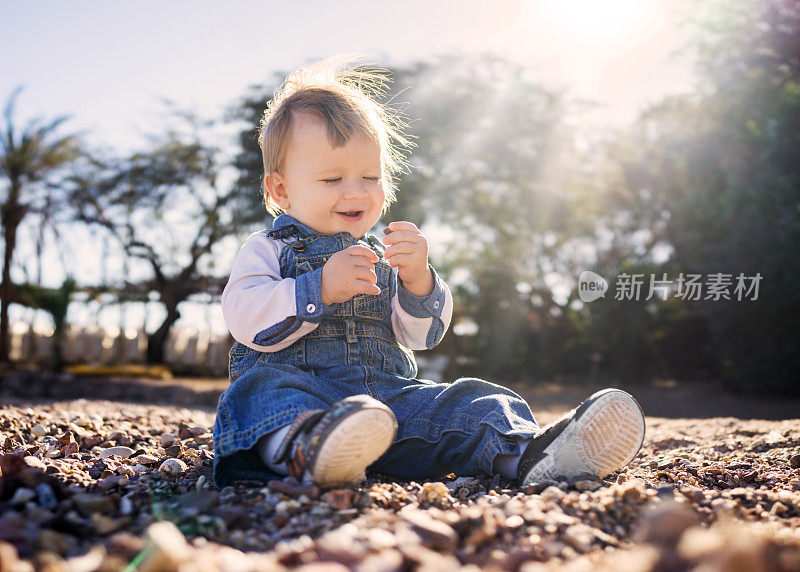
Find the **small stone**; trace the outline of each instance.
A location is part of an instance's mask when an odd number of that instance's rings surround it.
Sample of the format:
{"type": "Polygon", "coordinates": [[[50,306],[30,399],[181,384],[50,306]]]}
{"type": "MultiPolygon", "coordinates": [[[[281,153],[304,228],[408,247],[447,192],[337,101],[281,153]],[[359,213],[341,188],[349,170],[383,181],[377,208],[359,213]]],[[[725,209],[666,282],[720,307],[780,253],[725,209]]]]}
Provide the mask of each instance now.
{"type": "Polygon", "coordinates": [[[18,506],[23,505],[33,500],[37,496],[35,491],[29,488],[19,487],[15,492],[9,502],[10,502],[12,506],[18,506]]]}
{"type": "Polygon", "coordinates": [[[125,531],[116,533],[108,539],[107,547],[110,554],[119,554],[129,561],[134,559],[137,555],[141,553],[145,545],[145,539],[125,531]]]}
{"type": "Polygon", "coordinates": [[[620,495],[623,500],[629,501],[640,502],[644,501],[647,497],[645,484],[643,480],[638,478],[634,478],[626,482],[620,486],[620,495]]]}
{"type": "Polygon", "coordinates": [[[789,509],[785,505],[780,502],[775,502],[769,511],[771,515],[779,515],[785,513],[789,509]]]}
{"type": "Polygon", "coordinates": [[[48,529],[44,529],[39,532],[38,545],[40,550],[50,551],[63,556],[77,545],[76,539],[66,534],[59,533],[48,529]]]}
{"type": "Polygon", "coordinates": [[[31,434],[34,435],[34,438],[38,438],[43,436],[47,434],[46,428],[41,424],[37,423],[31,427],[31,434]]]}
{"type": "Polygon", "coordinates": [[[549,486],[540,493],[540,498],[545,501],[557,501],[564,497],[565,493],[560,488],[553,486],[549,486]]]}
{"type": "Polygon", "coordinates": [[[62,447],[61,454],[65,457],[79,452],[79,445],[75,442],[71,442],[62,447]]]}
{"type": "Polygon", "coordinates": [[[171,446],[175,444],[176,439],[179,438],[175,434],[171,433],[162,433],[160,436],[160,441],[162,446],[166,448],[171,446]]]}
{"type": "Polygon", "coordinates": [[[119,530],[125,526],[131,521],[128,518],[116,519],[100,514],[92,514],[90,517],[93,527],[97,533],[104,536],[110,534],[119,530]]]}
{"type": "Polygon", "coordinates": [[[454,529],[447,524],[432,517],[424,510],[413,508],[405,508],[399,512],[400,516],[412,525],[412,529],[419,534],[425,545],[438,550],[447,551],[453,550],[456,545],[458,540],[458,536],[454,529]]]}
{"type": "Polygon", "coordinates": [[[686,503],[681,503],[674,501],[663,501],[662,503],[648,505],[642,512],[639,523],[634,535],[638,541],[664,547],[674,546],[685,530],[699,523],[699,518],[695,511],[688,507],[686,503]]]}
{"type": "Polygon", "coordinates": [[[124,446],[115,446],[104,449],[99,456],[103,459],[108,458],[112,456],[118,456],[123,458],[127,458],[131,456],[134,451],[130,447],[124,446]]]}
{"type": "Polygon", "coordinates": [[[166,570],[175,570],[184,562],[191,558],[191,550],[183,535],[171,521],[159,521],[148,526],[145,534],[147,541],[144,549],[145,557],[137,567],[137,572],[158,572],[166,570]]]}
{"type": "Polygon", "coordinates": [[[134,460],[139,463],[145,465],[150,465],[159,463],[159,458],[153,455],[145,454],[141,454],[136,456],[134,460]]]}
{"type": "Polygon", "coordinates": [[[691,486],[681,487],[680,491],[686,498],[695,503],[699,503],[703,501],[705,497],[703,492],[701,488],[691,486]]]}
{"type": "Polygon", "coordinates": [[[800,468],[800,454],[796,454],[798,455],[794,455],[790,458],[789,463],[792,468],[800,468]]]}
{"type": "Polygon", "coordinates": [[[449,490],[445,484],[437,481],[438,482],[427,482],[423,484],[421,495],[425,500],[434,501],[449,498],[449,490]]]}
{"type": "Polygon", "coordinates": [[[18,553],[16,547],[12,544],[6,541],[0,540],[0,570],[16,571],[33,570],[32,566],[29,568],[23,567],[23,562],[20,562],[18,553]]]}
{"type": "Polygon", "coordinates": [[[593,491],[601,487],[602,485],[601,483],[593,480],[579,480],[574,483],[575,488],[579,491],[593,491]]]}
{"type": "Polygon", "coordinates": [[[70,558],[65,561],[65,569],[71,572],[92,572],[99,569],[106,558],[106,549],[101,545],[93,545],[86,554],[70,558]]]}
{"type": "Polygon", "coordinates": [[[574,549],[579,553],[584,553],[589,551],[592,547],[593,534],[588,526],[581,524],[575,524],[567,527],[563,532],[563,539],[574,549]]]}
{"type": "Polygon", "coordinates": [[[178,444],[179,445],[173,445],[166,448],[166,454],[171,457],[175,458],[180,456],[183,450],[182,446],[178,444]]]}
{"type": "Polygon", "coordinates": [[[169,458],[160,465],[158,470],[162,473],[168,475],[173,476],[181,474],[187,470],[188,466],[182,461],[178,459],[173,458],[169,458]]]}
{"type": "Polygon", "coordinates": [[[97,513],[108,514],[113,513],[116,509],[116,505],[114,501],[111,497],[105,495],[85,493],[79,493],[72,496],[72,500],[78,510],[83,516],[88,517],[92,514],[97,513]]]}
{"type": "Polygon", "coordinates": [[[347,509],[351,507],[353,502],[354,492],[350,489],[336,489],[325,492],[320,499],[327,503],[337,510],[347,509]]]}
{"type": "Polygon", "coordinates": [[[51,486],[46,483],[41,483],[35,488],[38,498],[38,502],[41,507],[50,510],[55,509],[58,503],[54,492],[51,486]]]}

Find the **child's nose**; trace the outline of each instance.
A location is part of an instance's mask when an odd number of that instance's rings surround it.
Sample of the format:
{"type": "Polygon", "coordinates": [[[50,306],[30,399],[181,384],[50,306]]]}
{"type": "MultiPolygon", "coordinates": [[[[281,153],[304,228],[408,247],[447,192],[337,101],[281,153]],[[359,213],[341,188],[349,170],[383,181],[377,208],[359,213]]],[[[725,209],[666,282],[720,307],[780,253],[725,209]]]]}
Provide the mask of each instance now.
{"type": "Polygon", "coordinates": [[[366,185],[363,181],[356,181],[346,185],[344,196],[347,198],[354,197],[358,197],[367,194],[367,190],[366,185]]]}

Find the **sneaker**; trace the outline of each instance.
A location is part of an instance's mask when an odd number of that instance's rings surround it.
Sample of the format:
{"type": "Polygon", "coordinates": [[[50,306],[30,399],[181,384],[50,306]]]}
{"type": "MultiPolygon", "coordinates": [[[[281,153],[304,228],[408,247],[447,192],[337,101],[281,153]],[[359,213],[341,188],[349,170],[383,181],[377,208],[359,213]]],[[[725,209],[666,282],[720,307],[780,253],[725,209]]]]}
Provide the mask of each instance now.
{"type": "Polygon", "coordinates": [[[313,482],[321,486],[356,484],[364,480],[366,468],[380,457],[392,445],[398,426],[395,416],[389,407],[368,395],[355,395],[336,403],[328,410],[306,410],[295,419],[275,455],[275,463],[285,462],[291,476],[302,482],[313,482]]]}
{"type": "Polygon", "coordinates": [[[645,431],[644,415],[638,402],[629,394],[617,389],[610,388],[595,393],[560,419],[543,428],[541,432],[531,440],[519,461],[517,472],[518,481],[524,486],[544,480],[569,480],[581,477],[599,479],[628,464],[636,456],[643,442],[645,431]]]}

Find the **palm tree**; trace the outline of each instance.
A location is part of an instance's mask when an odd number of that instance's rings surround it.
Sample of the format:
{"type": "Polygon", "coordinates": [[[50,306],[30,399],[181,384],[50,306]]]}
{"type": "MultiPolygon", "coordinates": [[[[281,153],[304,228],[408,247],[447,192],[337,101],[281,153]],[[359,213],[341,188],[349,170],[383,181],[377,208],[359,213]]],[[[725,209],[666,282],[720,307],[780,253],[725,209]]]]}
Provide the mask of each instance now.
{"type": "Polygon", "coordinates": [[[49,192],[44,182],[60,167],[74,160],[79,154],[79,143],[76,135],[61,136],[56,133],[67,117],[62,116],[46,121],[38,118],[31,121],[21,129],[15,124],[14,115],[15,102],[23,87],[19,87],[12,92],[7,102],[0,127],[0,188],[2,192],[0,206],[0,220],[4,242],[2,277],[0,284],[0,364],[9,361],[9,320],[8,309],[11,302],[13,290],[10,273],[16,242],[17,229],[26,216],[40,211],[40,200],[49,192]]]}

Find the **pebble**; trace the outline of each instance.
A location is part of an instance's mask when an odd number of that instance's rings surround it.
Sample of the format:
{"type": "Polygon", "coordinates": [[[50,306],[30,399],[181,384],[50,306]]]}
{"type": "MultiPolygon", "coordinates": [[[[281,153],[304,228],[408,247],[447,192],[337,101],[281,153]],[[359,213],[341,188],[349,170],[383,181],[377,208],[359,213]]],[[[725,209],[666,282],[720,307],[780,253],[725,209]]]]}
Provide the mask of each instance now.
{"type": "Polygon", "coordinates": [[[573,570],[635,570],[676,569],[732,570],[746,562],[782,562],[785,569],[800,569],[800,541],[793,525],[800,516],[800,495],[792,490],[800,481],[791,460],[800,454],[800,429],[787,422],[707,420],[654,420],[641,455],[625,470],[599,481],[536,483],[522,490],[500,477],[447,475],[442,481],[412,482],[371,476],[361,485],[321,493],[309,485],[280,481],[276,485],[247,481],[218,490],[211,479],[214,450],[199,446],[213,424],[213,413],[192,412],[193,421],[183,409],[125,404],[91,420],[93,401],[54,409],[46,404],[25,410],[5,405],[0,411],[6,456],[0,456],[3,484],[17,478],[11,490],[0,487],[0,570],[12,556],[26,571],[66,569],[121,570],[139,556],[150,570],[210,571],[335,568],[357,570],[535,570],[537,566],[573,570]],[[105,442],[131,449],[131,455],[99,458],[105,442]],[[754,534],[747,520],[773,528],[775,537],[754,534]],[[48,430],[35,441],[26,439],[37,422],[48,430]],[[173,475],[159,469],[170,460],[184,463],[173,475]],[[782,438],[765,448],[763,435],[775,430],[782,438]],[[79,432],[78,416],[63,411],[87,411],[79,415],[90,422],[79,432]],[[161,521],[172,527],[168,533],[149,528],[161,521]],[[637,565],[617,565],[616,557],[634,559],[637,565]],[[59,457],[46,457],[49,449],[59,450],[59,457]],[[719,429],[712,442],[708,427],[719,429]],[[8,546],[21,552],[6,557],[8,546]],[[737,433],[764,426],[769,430],[737,433]],[[752,536],[755,548],[743,545],[752,536]],[[161,435],[174,435],[171,445],[161,435]],[[167,560],[150,560],[157,553],[167,560]],[[725,562],[726,569],[708,562],[725,562]]]}
{"type": "Polygon", "coordinates": [[[159,467],[159,472],[172,476],[181,474],[187,470],[188,466],[184,462],[179,459],[171,458],[164,461],[159,467]]]}
{"type": "Polygon", "coordinates": [[[35,438],[39,438],[47,434],[46,428],[42,424],[36,423],[31,428],[31,433],[35,438]]]}
{"type": "Polygon", "coordinates": [[[23,505],[33,500],[37,495],[35,491],[31,489],[23,487],[19,487],[14,493],[10,500],[11,506],[18,506],[23,505]]]}
{"type": "Polygon", "coordinates": [[[39,504],[43,509],[52,510],[56,508],[58,502],[51,486],[46,483],[40,483],[35,489],[39,504]]]}
{"type": "Polygon", "coordinates": [[[425,511],[410,507],[406,507],[399,512],[401,517],[411,524],[413,529],[419,534],[423,541],[423,543],[432,548],[443,551],[451,551],[455,548],[458,538],[458,536],[452,527],[447,524],[432,517],[425,511]]]}
{"type": "Polygon", "coordinates": [[[109,458],[113,456],[118,456],[122,458],[127,458],[131,456],[134,452],[132,448],[125,446],[114,446],[105,449],[99,454],[100,458],[104,459],[109,458]]]}
{"type": "Polygon", "coordinates": [[[545,489],[539,494],[540,498],[545,501],[557,501],[564,497],[566,493],[559,488],[554,486],[550,486],[545,489]]]}

